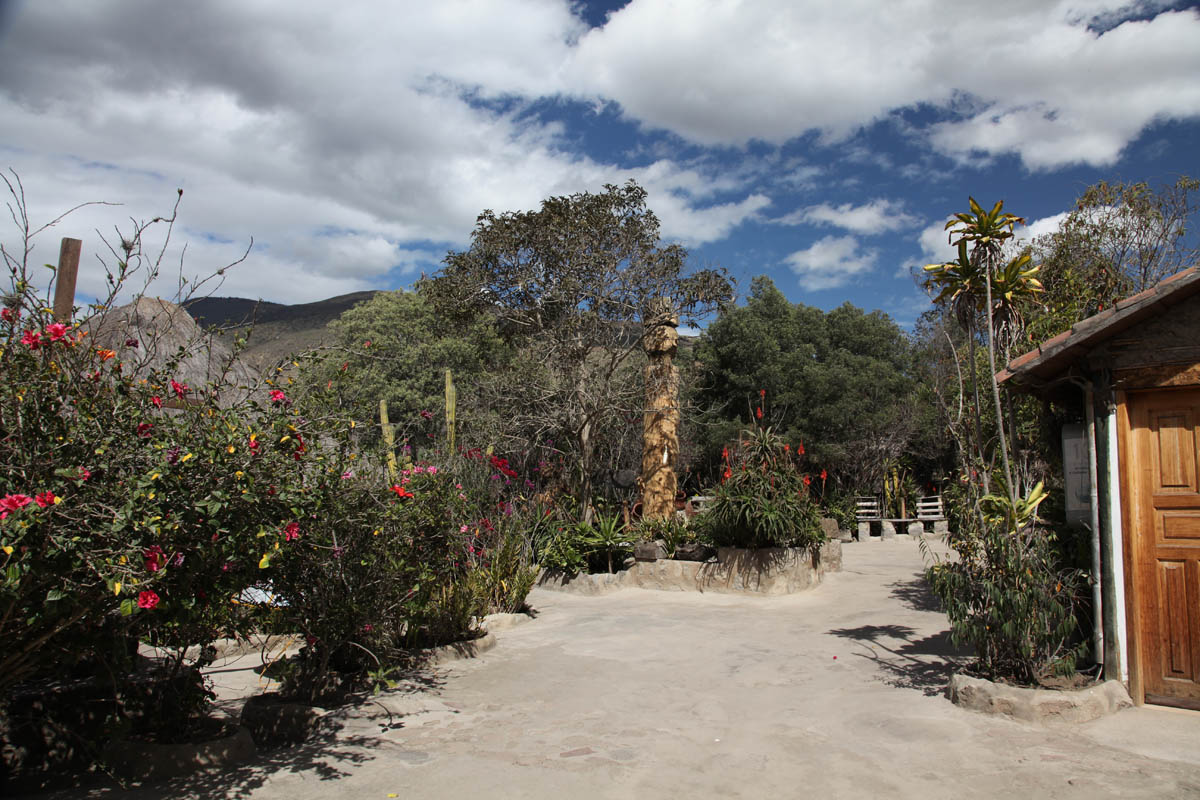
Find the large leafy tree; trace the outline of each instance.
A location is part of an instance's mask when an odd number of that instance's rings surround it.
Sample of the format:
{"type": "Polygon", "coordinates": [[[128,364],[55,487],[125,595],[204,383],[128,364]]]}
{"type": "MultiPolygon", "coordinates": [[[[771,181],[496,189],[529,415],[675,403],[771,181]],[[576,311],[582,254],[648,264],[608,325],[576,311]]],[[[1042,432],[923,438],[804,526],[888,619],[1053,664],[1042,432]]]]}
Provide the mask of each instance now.
{"type": "MultiPolygon", "coordinates": [[[[414,291],[379,292],[371,299],[350,309],[329,325],[333,342],[308,369],[308,382],[325,387],[341,370],[350,370],[355,380],[338,382],[342,409],[351,413],[365,431],[378,431],[380,400],[387,400],[390,419],[403,429],[410,423],[425,429],[441,424],[435,420],[426,421],[421,412],[439,416],[444,403],[445,369],[451,369],[457,384],[467,386],[487,371],[504,369],[512,355],[486,314],[452,321],[437,314],[432,305],[414,291]]],[[[470,413],[461,415],[467,425],[484,423],[470,413]]],[[[471,406],[472,394],[464,392],[463,406],[471,406]]]]}
{"type": "Polygon", "coordinates": [[[900,456],[908,447],[921,422],[911,410],[914,393],[912,350],[907,336],[894,322],[879,312],[867,313],[847,303],[827,313],[813,307],[790,303],[768,277],[755,277],[746,305],[725,310],[706,330],[695,350],[699,368],[697,400],[708,409],[700,435],[709,461],[763,408],[763,424],[770,424],[794,445],[804,443],[807,461],[816,469],[824,468],[847,488],[866,489],[878,483],[883,462],[900,456]]]}
{"type": "Polygon", "coordinates": [[[573,486],[586,516],[590,503],[598,456],[608,440],[622,438],[641,417],[643,391],[639,372],[632,368],[642,356],[641,344],[654,300],[666,297],[685,322],[709,313],[731,297],[731,284],[722,270],[686,271],[686,251],[677,244],[661,244],[658,219],[646,205],[646,191],[632,181],[622,186],[607,185],[603,192],[550,197],[535,211],[480,214],[468,249],[448,253],[441,271],[422,285],[422,291],[446,315],[490,314],[502,336],[520,350],[520,379],[499,379],[484,387],[496,407],[503,409],[508,433],[514,442],[553,442],[572,465],[573,486]]]}
{"type": "Polygon", "coordinates": [[[1056,232],[1035,239],[1030,250],[1034,260],[1043,265],[1042,278],[1047,288],[1040,307],[1032,310],[1028,332],[1031,341],[1040,341],[1057,334],[1077,322],[1114,304],[1117,300],[1153,285],[1164,277],[1196,264],[1200,257],[1200,244],[1197,240],[1197,215],[1200,210],[1200,181],[1183,176],[1173,184],[1153,188],[1147,182],[1102,182],[1086,188],[1056,232]]]}

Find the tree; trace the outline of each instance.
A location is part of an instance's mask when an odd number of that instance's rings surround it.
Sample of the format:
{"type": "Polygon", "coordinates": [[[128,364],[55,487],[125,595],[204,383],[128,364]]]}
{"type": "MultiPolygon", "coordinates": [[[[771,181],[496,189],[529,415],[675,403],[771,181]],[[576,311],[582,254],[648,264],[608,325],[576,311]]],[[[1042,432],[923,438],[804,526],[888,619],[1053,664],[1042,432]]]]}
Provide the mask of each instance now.
{"type": "Polygon", "coordinates": [[[1196,264],[1200,257],[1195,234],[1197,212],[1200,208],[1200,181],[1185,176],[1156,190],[1146,183],[1101,182],[1087,188],[1056,232],[1035,239],[1030,250],[1033,259],[1043,265],[1042,277],[1047,289],[1040,309],[1034,310],[1029,329],[1031,341],[1041,341],[1049,337],[1180,270],[1196,264]]]}
{"type": "Polygon", "coordinates": [[[619,436],[628,431],[631,414],[639,420],[643,396],[637,371],[630,366],[638,359],[651,302],[667,297],[683,320],[693,323],[731,298],[731,285],[723,270],[708,269],[685,273],[686,251],[677,244],[661,245],[658,219],[646,206],[646,191],[631,181],[623,186],[606,185],[604,191],[548,198],[537,211],[500,213],[486,210],[478,218],[469,249],[448,253],[442,270],[420,288],[443,314],[460,315],[491,314],[503,338],[521,350],[522,381],[491,381],[494,403],[501,404],[511,429],[522,431],[516,439],[538,442],[551,437],[574,463],[573,484],[586,517],[589,513],[597,448],[606,436],[619,436]]]}
{"type": "Polygon", "coordinates": [[[391,420],[400,422],[420,420],[420,412],[435,413],[444,406],[444,369],[452,369],[456,381],[464,384],[482,375],[485,371],[503,369],[512,356],[488,315],[477,315],[455,322],[438,315],[432,305],[416,292],[380,292],[368,301],[349,309],[329,325],[335,342],[317,361],[309,365],[306,377],[308,383],[325,387],[339,371],[350,370],[355,380],[338,382],[347,394],[340,399],[344,411],[349,413],[367,430],[377,430],[379,401],[387,399],[391,420]]]}
{"type": "Polygon", "coordinates": [[[706,408],[705,459],[713,465],[723,446],[748,424],[757,422],[757,408],[763,407],[763,424],[769,424],[793,445],[805,444],[807,462],[818,470],[824,468],[848,489],[874,485],[881,476],[880,464],[903,453],[915,429],[910,405],[914,388],[911,347],[905,333],[881,312],[867,313],[847,303],[827,313],[813,307],[790,303],[766,275],[754,279],[746,305],[725,310],[705,331],[695,351],[699,366],[697,401],[706,408]]]}

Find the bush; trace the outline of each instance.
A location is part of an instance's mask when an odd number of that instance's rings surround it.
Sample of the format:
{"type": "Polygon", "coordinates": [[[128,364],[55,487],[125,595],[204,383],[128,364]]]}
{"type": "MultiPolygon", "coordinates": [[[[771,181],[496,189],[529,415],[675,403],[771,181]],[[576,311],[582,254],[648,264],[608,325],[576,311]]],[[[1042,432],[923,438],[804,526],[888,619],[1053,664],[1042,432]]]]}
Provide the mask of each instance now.
{"type": "Polygon", "coordinates": [[[956,645],[969,644],[976,653],[975,671],[990,679],[1006,679],[1026,684],[1038,684],[1053,676],[1073,673],[1086,645],[1076,638],[1076,604],[1087,575],[1080,570],[1060,568],[1053,531],[1037,527],[1035,515],[1041,489],[1040,483],[1029,497],[1018,501],[1015,510],[1005,496],[989,495],[981,500],[982,516],[964,515],[950,541],[959,559],[936,563],[927,570],[926,576],[950,619],[952,639],[956,645]]]}
{"type": "Polygon", "coordinates": [[[700,529],[713,545],[744,548],[787,547],[816,548],[825,538],[819,523],[819,512],[810,495],[811,477],[800,472],[792,452],[769,427],[746,432],[746,436],[731,458],[727,450],[723,455],[726,465],[722,484],[712,493],[713,499],[700,529]]]}

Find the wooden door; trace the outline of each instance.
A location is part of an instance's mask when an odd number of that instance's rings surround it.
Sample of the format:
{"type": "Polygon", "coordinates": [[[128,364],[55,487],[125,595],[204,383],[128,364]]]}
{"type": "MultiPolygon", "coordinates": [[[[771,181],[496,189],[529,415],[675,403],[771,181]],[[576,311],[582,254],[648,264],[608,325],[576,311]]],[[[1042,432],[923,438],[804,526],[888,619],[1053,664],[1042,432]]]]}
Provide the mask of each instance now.
{"type": "Polygon", "coordinates": [[[1129,394],[1130,458],[1128,462],[1130,519],[1134,527],[1131,553],[1134,578],[1134,619],[1141,682],[1146,702],[1200,709],[1200,488],[1197,471],[1200,464],[1200,390],[1188,389],[1129,394]]]}

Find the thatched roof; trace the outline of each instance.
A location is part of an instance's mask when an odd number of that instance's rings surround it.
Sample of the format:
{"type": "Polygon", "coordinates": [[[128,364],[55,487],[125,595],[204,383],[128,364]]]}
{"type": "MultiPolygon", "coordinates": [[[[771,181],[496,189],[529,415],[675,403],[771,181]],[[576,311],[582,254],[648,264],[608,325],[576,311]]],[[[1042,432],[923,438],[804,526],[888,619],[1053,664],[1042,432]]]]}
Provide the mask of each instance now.
{"type": "Polygon", "coordinates": [[[228,389],[235,387],[253,387],[261,382],[261,376],[239,358],[235,358],[229,345],[201,329],[190,315],[178,305],[162,299],[142,296],[130,304],[101,312],[82,323],[94,346],[114,350],[123,363],[133,370],[135,376],[146,377],[155,370],[197,391],[211,384],[222,387],[222,402],[233,401],[232,395],[244,397],[244,393],[228,389]]]}

